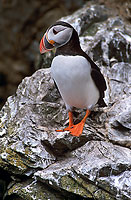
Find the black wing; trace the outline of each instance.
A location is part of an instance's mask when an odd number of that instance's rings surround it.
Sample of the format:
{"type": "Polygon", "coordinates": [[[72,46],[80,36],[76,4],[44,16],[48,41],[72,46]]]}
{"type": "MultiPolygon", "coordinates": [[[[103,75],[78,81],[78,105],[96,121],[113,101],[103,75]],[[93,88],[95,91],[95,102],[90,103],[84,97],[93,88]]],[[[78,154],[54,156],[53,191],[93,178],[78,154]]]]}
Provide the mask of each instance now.
{"type": "Polygon", "coordinates": [[[104,92],[107,88],[105,80],[99,68],[92,60],[84,51],[82,51],[82,55],[86,58],[91,65],[91,76],[95,84],[99,91],[100,95],[100,97],[97,103],[100,104],[98,105],[102,107],[106,106],[106,105],[103,99],[104,97],[104,92]]]}
{"type": "Polygon", "coordinates": [[[103,99],[104,97],[104,91],[107,89],[105,80],[101,72],[93,68],[91,70],[91,76],[93,80],[95,83],[95,84],[99,91],[100,95],[100,97],[98,101],[99,106],[103,106],[102,107],[106,106],[106,105],[103,99]]]}
{"type": "Polygon", "coordinates": [[[59,95],[61,96],[60,92],[56,83],[54,79],[52,80],[54,80],[54,84],[56,88],[59,95]]]}

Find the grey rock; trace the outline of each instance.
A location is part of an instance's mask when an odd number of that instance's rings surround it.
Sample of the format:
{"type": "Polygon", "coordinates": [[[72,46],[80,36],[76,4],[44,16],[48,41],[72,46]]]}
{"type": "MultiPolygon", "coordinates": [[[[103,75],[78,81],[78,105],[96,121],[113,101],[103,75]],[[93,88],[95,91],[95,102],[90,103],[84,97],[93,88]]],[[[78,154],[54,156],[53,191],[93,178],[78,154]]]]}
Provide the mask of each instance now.
{"type": "MultiPolygon", "coordinates": [[[[5,106],[2,111],[4,114],[1,119],[1,123],[4,127],[5,133],[1,132],[0,136],[5,136],[0,139],[2,140],[1,149],[5,148],[4,152],[1,153],[1,158],[6,162],[12,164],[12,168],[13,167],[17,169],[15,173],[31,173],[31,168],[37,168],[42,167],[46,168],[49,165],[55,161],[55,156],[54,158],[53,153],[49,153],[43,146],[41,142],[43,131],[39,131],[37,134],[37,125],[34,123],[39,123],[38,126],[44,121],[44,116],[40,115],[44,112],[44,107],[40,101],[43,96],[39,95],[37,96],[37,93],[38,89],[40,94],[40,92],[38,84],[41,84],[43,79],[41,79],[39,83],[37,81],[38,76],[36,74],[36,81],[33,75],[31,79],[29,78],[25,78],[18,88],[17,93],[16,91],[16,96],[9,97],[7,102],[5,106]],[[39,105],[35,102],[39,102],[39,105]],[[10,154],[12,154],[12,160],[10,154]],[[26,159],[29,161],[26,163],[26,159]],[[39,99],[36,98],[36,95],[39,99]]],[[[44,86],[45,92],[46,96],[46,83],[44,86]]],[[[44,79],[44,72],[42,75],[44,79]]],[[[48,70],[45,72],[48,73],[48,70]]],[[[36,73],[39,74],[39,71],[36,73]]],[[[52,108],[52,103],[51,106],[52,108]]],[[[55,105],[54,108],[55,110],[55,105]]]]}
{"type": "Polygon", "coordinates": [[[114,143],[131,148],[131,96],[130,96],[128,97],[127,97],[117,101],[109,110],[107,114],[108,116],[108,122],[107,126],[108,134],[109,139],[114,143]]]}
{"type": "Polygon", "coordinates": [[[96,141],[92,141],[85,144],[85,145],[79,148],[72,153],[68,154],[66,158],[62,161],[57,162],[46,169],[36,172],[35,175],[39,180],[58,190],[58,191],[65,190],[69,192],[73,192],[73,193],[81,195],[82,197],[98,199],[97,194],[98,190],[100,190],[104,200],[105,199],[114,199],[119,196],[122,199],[130,199],[130,195],[131,183],[130,179],[131,159],[131,152],[129,149],[117,146],[107,142],[96,141]],[[120,189],[123,188],[123,190],[120,189]]]}
{"type": "Polygon", "coordinates": [[[128,97],[131,93],[131,64],[122,62],[121,62],[114,64],[110,70],[110,73],[108,77],[110,77],[110,89],[111,87],[110,96],[110,100],[112,101],[119,98],[124,95],[126,94],[128,97]]]}
{"type": "Polygon", "coordinates": [[[87,30],[91,25],[95,23],[100,22],[107,20],[108,17],[110,12],[109,11],[107,8],[102,5],[91,5],[89,8],[88,5],[85,5],[83,8],[77,11],[73,14],[69,16],[62,18],[60,19],[66,21],[67,21],[73,25],[77,31],[79,35],[81,35],[87,31],[87,30]]]}
{"type": "Polygon", "coordinates": [[[37,199],[42,200],[46,199],[59,200],[66,200],[66,198],[58,192],[49,188],[50,187],[46,186],[40,182],[37,182],[37,180],[29,179],[29,180],[21,182],[14,183],[13,186],[8,189],[8,196],[10,199],[17,200],[15,199],[14,198],[14,194],[16,194],[19,200],[27,200],[31,199],[32,200],[37,199]]]}
{"type": "MultiPolygon", "coordinates": [[[[4,196],[11,198],[15,195],[20,199],[44,199],[49,199],[53,200],[58,199],[66,199],[70,200],[75,199],[81,199],[126,200],[130,199],[131,193],[131,182],[130,178],[131,174],[131,112],[131,84],[130,76],[131,78],[130,49],[130,32],[129,25],[118,17],[111,16],[110,11],[103,6],[96,5],[90,7],[86,6],[72,15],[64,19],[72,24],[78,30],[82,47],[96,61],[105,77],[107,82],[107,89],[105,99],[108,107],[101,109],[96,106],[87,120],[81,137],[75,137],[66,132],[56,132],[56,129],[63,129],[68,123],[68,118],[64,104],[58,92],[50,75],[50,68],[41,69],[37,71],[30,77],[23,79],[16,92],[16,94],[8,98],[6,103],[0,112],[0,170],[9,171],[11,181],[4,196]],[[89,29],[87,26],[87,20],[89,24],[89,29]]],[[[84,117],[84,110],[77,110],[79,118],[75,117],[76,122],[84,117]]],[[[53,54],[48,54],[47,57],[50,63],[53,54]]],[[[46,65],[50,64],[47,61],[46,65]]]]}

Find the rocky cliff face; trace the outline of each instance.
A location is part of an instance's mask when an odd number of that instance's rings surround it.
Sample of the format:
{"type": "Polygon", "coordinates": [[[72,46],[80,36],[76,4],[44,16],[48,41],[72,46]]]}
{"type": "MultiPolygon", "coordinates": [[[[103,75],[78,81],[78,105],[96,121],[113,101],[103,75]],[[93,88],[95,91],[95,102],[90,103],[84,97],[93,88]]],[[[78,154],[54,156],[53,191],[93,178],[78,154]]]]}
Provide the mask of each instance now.
{"type": "MultiPolygon", "coordinates": [[[[100,67],[106,79],[108,88],[106,92],[105,100],[108,106],[102,109],[96,107],[87,121],[82,134],[79,138],[71,135],[67,132],[61,133],[57,133],[55,130],[67,125],[68,119],[64,104],[58,93],[50,76],[50,68],[42,69],[38,70],[30,77],[23,79],[17,90],[15,95],[9,97],[6,103],[0,113],[0,175],[1,191],[0,195],[6,200],[12,199],[29,200],[39,199],[40,200],[48,199],[55,200],[81,200],[85,199],[96,200],[113,200],[117,199],[122,200],[128,200],[131,196],[131,112],[131,54],[131,26],[118,16],[114,17],[109,9],[101,5],[93,5],[89,7],[86,6],[72,15],[62,19],[71,23],[75,27],[79,34],[82,47],[100,67]]],[[[80,111],[79,118],[82,118],[84,111],[80,111]]],[[[51,54],[45,56],[50,61],[51,54]]],[[[44,57],[44,63],[47,62],[44,57]]]]}

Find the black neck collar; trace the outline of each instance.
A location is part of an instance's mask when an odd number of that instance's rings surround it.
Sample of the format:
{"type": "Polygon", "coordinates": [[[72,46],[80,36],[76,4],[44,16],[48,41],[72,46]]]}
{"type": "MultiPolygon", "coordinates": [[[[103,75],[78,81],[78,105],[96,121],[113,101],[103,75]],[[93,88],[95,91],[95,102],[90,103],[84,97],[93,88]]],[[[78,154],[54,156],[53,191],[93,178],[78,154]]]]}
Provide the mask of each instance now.
{"type": "Polygon", "coordinates": [[[80,43],[79,38],[77,33],[73,28],[73,33],[71,38],[68,43],[63,46],[57,48],[56,51],[55,56],[60,55],[78,55],[82,54],[80,53],[82,50],[80,46],[80,43]]]}

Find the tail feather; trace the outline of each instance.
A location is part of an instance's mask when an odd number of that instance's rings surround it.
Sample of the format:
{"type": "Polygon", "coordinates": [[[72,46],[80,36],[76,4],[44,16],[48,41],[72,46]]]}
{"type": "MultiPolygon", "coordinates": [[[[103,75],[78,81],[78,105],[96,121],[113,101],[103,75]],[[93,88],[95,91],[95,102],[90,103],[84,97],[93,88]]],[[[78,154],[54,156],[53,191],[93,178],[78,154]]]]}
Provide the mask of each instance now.
{"type": "Polygon", "coordinates": [[[98,103],[99,107],[106,107],[107,106],[104,100],[102,99],[104,98],[99,98],[98,103]]]}

